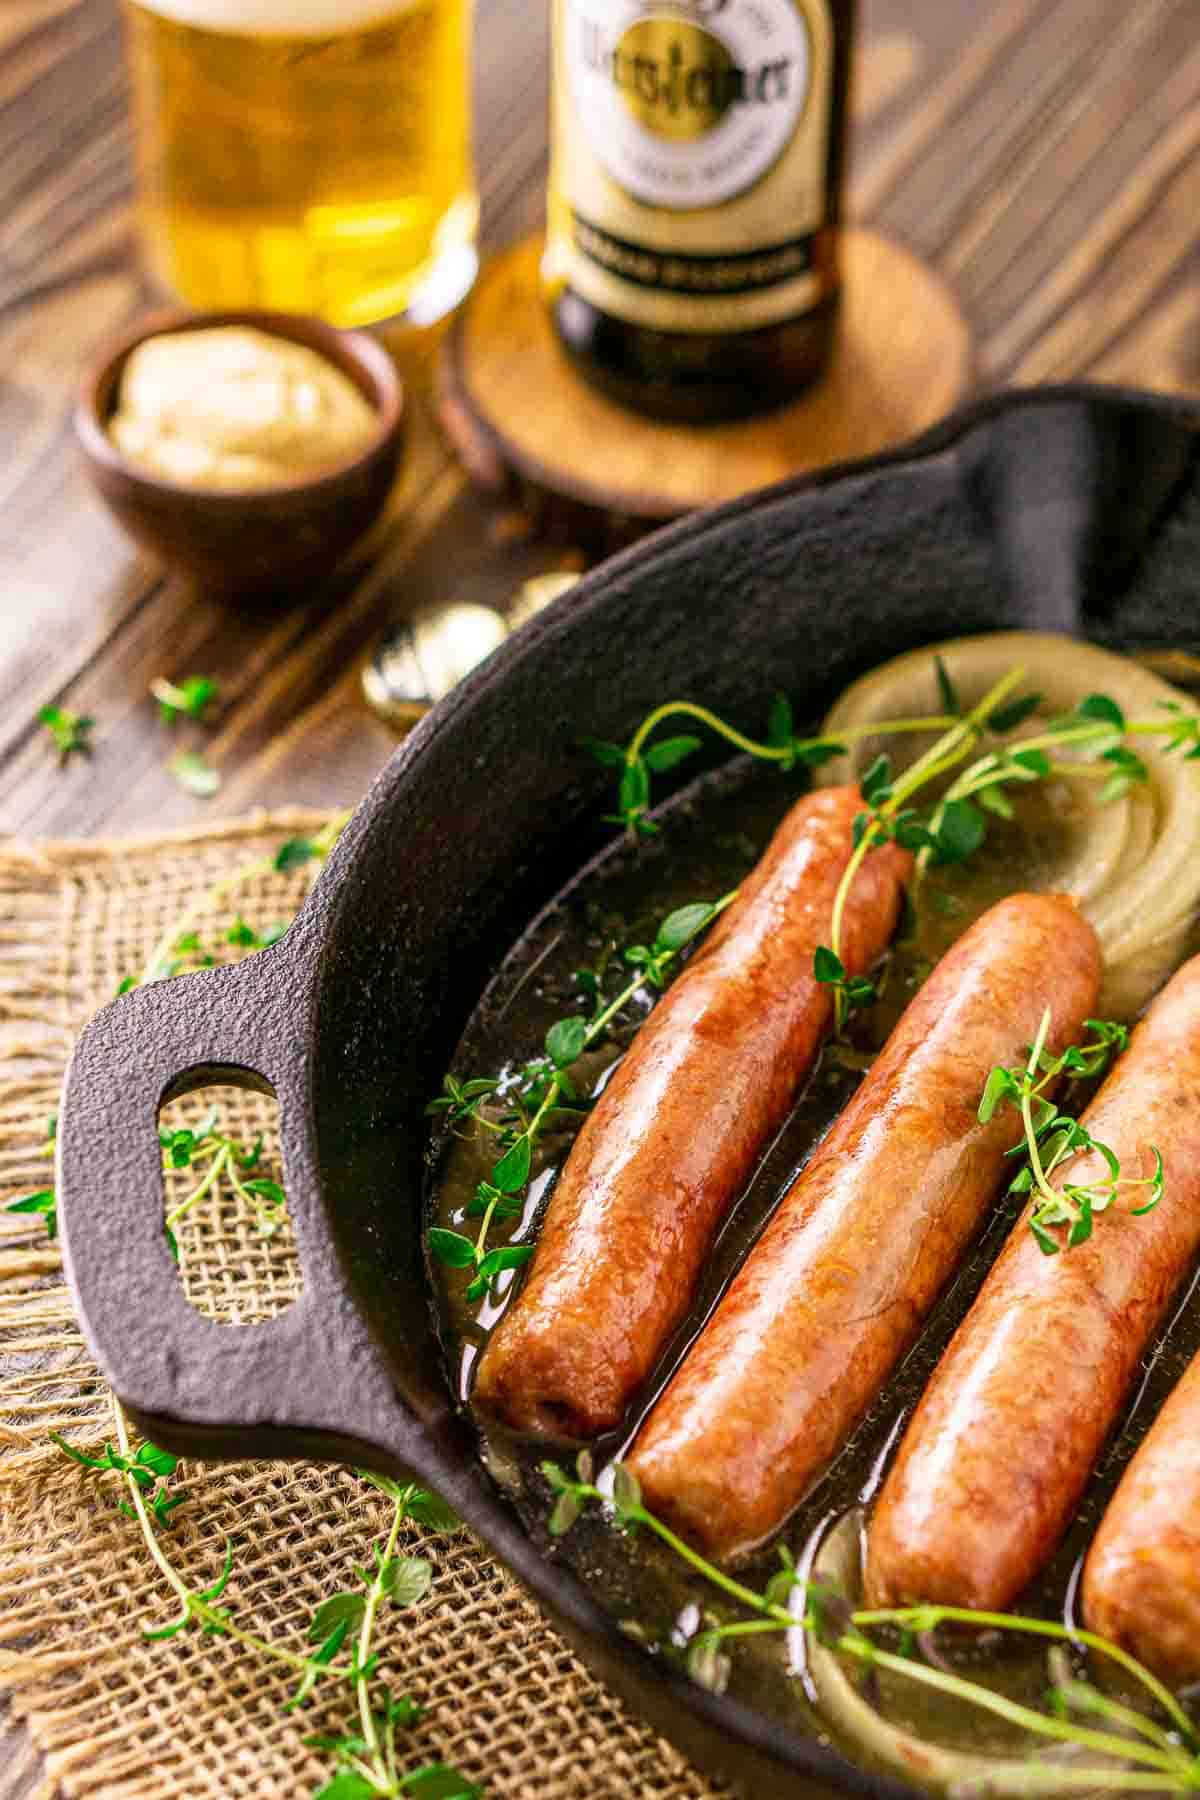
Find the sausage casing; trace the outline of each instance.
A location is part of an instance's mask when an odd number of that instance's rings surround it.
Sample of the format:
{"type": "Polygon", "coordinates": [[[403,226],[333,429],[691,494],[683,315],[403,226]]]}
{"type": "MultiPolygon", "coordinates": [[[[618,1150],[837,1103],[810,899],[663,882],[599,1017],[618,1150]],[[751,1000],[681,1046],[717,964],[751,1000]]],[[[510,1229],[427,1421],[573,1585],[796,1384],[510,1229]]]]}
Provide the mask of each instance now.
{"type": "Polygon", "coordinates": [[[1200,1360],[1197,1356],[1173,1391],[1122,1479],[1104,1515],[1085,1565],[1082,1595],[1084,1618],[1089,1628],[1118,1643],[1176,1686],[1200,1679],[1200,1360]]]}
{"type": "MultiPolygon", "coordinates": [[[[1112,1147],[1127,1179],[1152,1173],[1154,1145],[1164,1157],[1167,1192],[1155,1210],[1136,1218],[1124,1196],[1096,1220],[1091,1239],[1051,1257],[1041,1251],[1022,1216],[919,1402],[877,1503],[868,1538],[866,1593],[872,1607],[928,1601],[992,1610],[1008,1606],[1047,1560],[1068,1524],[1153,1333],[1200,1246],[1200,963],[1196,958],[1175,975],[1153,1004],[1082,1119],[1094,1138],[1112,1147]]],[[[1089,1152],[1060,1167],[1051,1181],[1084,1185],[1108,1175],[1100,1156],[1089,1152]]]]}
{"type": "Polygon", "coordinates": [[[1014,1131],[1012,1116],[979,1123],[978,1104],[991,1067],[1023,1062],[1046,1008],[1052,1009],[1052,1040],[1061,1047],[1073,1041],[1096,1000],[1102,963],[1096,936],[1070,900],[1057,896],[1019,895],[991,907],[949,951],[908,1007],[860,1088],[790,1190],[646,1423],[629,1462],[651,1504],[711,1555],[727,1559],[751,1548],[780,1525],[874,1401],[981,1222],[1003,1178],[1014,1131]]]}
{"type": "MultiPolygon", "coordinates": [[[[853,822],[864,806],[857,788],[845,787],[808,794],[790,811],[734,902],[652,1012],[590,1114],[558,1180],[526,1282],[480,1358],[475,1403],[517,1429],[586,1438],[613,1427],[686,1312],[712,1239],[770,1136],[780,1127],[832,1021],[833,997],[813,976],[814,951],[829,940],[834,896],[853,850],[853,822]]],[[[912,858],[892,844],[870,852],[856,877],[845,909],[841,956],[848,972],[862,974],[885,949],[895,929],[912,858]]]]}

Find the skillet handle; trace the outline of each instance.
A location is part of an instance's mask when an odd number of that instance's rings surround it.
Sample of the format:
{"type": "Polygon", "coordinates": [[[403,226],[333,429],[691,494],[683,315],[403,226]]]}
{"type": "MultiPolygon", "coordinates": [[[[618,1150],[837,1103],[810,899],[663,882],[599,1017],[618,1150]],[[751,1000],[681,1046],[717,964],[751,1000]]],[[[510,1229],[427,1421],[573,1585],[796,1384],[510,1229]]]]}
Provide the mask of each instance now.
{"type": "Polygon", "coordinates": [[[402,1403],[348,1288],[322,1203],[308,1082],[309,994],[306,960],[286,942],[232,967],[205,970],[133,990],[100,1011],[79,1040],[66,1078],[57,1137],[58,1189],[66,1269],[85,1337],[107,1381],[139,1427],[174,1451],[208,1457],[313,1454],[395,1468],[398,1454],[419,1469],[423,1431],[402,1403]],[[165,1238],[158,1110],[164,1102],[215,1080],[274,1092],[279,1100],[284,1182],[299,1249],[304,1288],[296,1302],[268,1322],[230,1328],[200,1314],[188,1302],[165,1238]]]}

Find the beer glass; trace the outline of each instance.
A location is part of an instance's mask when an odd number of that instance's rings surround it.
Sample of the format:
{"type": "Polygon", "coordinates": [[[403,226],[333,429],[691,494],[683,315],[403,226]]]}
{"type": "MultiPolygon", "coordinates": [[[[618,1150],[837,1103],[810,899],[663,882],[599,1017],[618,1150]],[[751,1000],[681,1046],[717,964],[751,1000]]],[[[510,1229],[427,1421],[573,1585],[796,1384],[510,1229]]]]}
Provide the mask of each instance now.
{"type": "Polygon", "coordinates": [[[400,315],[428,324],[460,299],[475,275],[478,205],[473,183],[469,141],[471,0],[126,0],[143,230],[150,271],[165,287],[200,308],[266,307],[315,312],[337,325],[355,325],[400,315]]]}

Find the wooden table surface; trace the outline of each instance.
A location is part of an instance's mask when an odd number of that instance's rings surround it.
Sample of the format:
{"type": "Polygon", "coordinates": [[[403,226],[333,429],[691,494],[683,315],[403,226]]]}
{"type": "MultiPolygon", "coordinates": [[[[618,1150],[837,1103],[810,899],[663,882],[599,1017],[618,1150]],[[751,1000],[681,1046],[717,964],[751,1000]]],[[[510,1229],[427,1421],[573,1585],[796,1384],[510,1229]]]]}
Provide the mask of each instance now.
{"type": "MultiPolygon", "coordinates": [[[[132,550],[83,481],[69,425],[70,396],[94,346],[151,301],[137,264],[118,0],[4,0],[0,8],[0,737],[0,830],[33,835],[118,834],[271,804],[353,802],[394,742],[360,698],[361,663],[381,630],[408,607],[452,595],[499,599],[529,572],[552,566],[571,548],[519,541],[512,519],[474,494],[439,435],[429,401],[430,344],[404,348],[416,415],[405,471],[384,533],[358,565],[296,604],[256,618],[191,593],[132,550]],[[203,746],[224,779],[216,799],[194,799],[164,769],[171,745],[146,694],[152,678],[200,672],[222,684],[210,728],[182,736],[203,746]],[[34,715],[47,702],[95,715],[95,756],[61,770],[34,715]]],[[[1080,377],[1200,392],[1200,40],[1191,0],[865,0],[850,210],[924,254],[955,288],[976,330],[981,386],[1080,377]]],[[[530,231],[541,217],[545,168],[546,6],[479,0],[476,143],[483,187],[485,248],[530,231]]]]}
{"type": "MultiPolygon", "coordinates": [[[[429,400],[430,344],[404,348],[416,415],[405,470],[386,529],[366,557],[327,588],[266,616],[249,616],[192,594],[134,552],[82,480],[68,419],[73,390],[94,346],[152,300],[137,268],[126,96],[116,0],[2,0],[0,33],[0,831],[53,836],[146,831],[257,805],[351,803],[388,755],[394,739],[361,700],[360,666],[378,634],[407,608],[450,595],[498,600],[526,575],[570,559],[571,546],[522,542],[511,516],[475,496],[438,434],[429,400]],[[222,690],[210,730],[188,730],[223,774],[221,794],[206,802],[183,792],[163,768],[170,746],[146,693],[155,675],[216,677],[222,690]],[[95,715],[95,756],[60,770],[34,715],[47,702],[95,715]]],[[[1200,394],[1200,38],[1191,0],[865,0],[850,210],[924,254],[954,287],[976,331],[980,386],[1086,377],[1200,394]]],[[[485,248],[530,231],[541,217],[545,171],[546,7],[515,0],[479,0],[476,141],[483,188],[485,248]]],[[[0,1791],[25,1791],[13,1737],[0,1752],[0,1791]]]]}

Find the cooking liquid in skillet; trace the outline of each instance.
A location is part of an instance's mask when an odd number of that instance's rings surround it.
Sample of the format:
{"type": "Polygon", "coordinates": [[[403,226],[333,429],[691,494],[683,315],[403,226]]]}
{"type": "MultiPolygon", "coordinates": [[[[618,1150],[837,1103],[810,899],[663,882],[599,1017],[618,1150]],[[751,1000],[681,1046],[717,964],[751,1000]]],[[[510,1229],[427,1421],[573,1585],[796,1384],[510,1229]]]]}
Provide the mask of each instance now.
{"type": "MultiPolygon", "coordinates": [[[[619,953],[626,945],[649,941],[662,917],[686,902],[718,898],[745,877],[800,788],[795,779],[739,761],[688,789],[663,815],[664,833],[633,848],[619,842],[588,869],[540,916],[503,962],[465,1032],[452,1066],[459,1079],[514,1071],[540,1053],[545,1032],[556,1019],[585,1009],[573,971],[603,966],[610,998],[629,978],[619,953]]],[[[597,1469],[620,1454],[789,1185],[840,1110],[932,964],[982,911],[1007,893],[1046,885],[1047,845],[1072,824],[1064,789],[1048,786],[1017,793],[1015,821],[990,820],[987,842],[968,865],[930,871],[888,960],[877,1004],[852,1021],[850,1050],[826,1049],[789,1119],[764,1156],[711,1253],[695,1307],[619,1432],[593,1444],[597,1469]]],[[[544,1529],[553,1498],[537,1467],[547,1457],[571,1468],[579,1446],[517,1438],[476,1417],[486,1463],[547,1555],[567,1561],[623,1625],[667,1656],[680,1657],[707,1609],[729,1622],[735,1615],[719,1595],[646,1535],[624,1537],[594,1508],[558,1541],[544,1529]]],[[[1002,1200],[903,1364],[835,1462],[811,1490],[780,1536],[803,1569],[828,1525],[876,1491],[890,1448],[1015,1219],[1020,1202],[1002,1200]]],[[[1156,1347],[1066,1541],[1017,1609],[1052,1619],[1070,1617],[1081,1557],[1121,1470],[1159,1405],[1200,1345],[1200,1319],[1179,1295],[1176,1325],[1156,1347]]],[[[799,1633],[733,1640],[729,1691],[762,1711],[831,1739],[806,1686],[799,1633]]],[[[893,1676],[880,1682],[874,1697],[887,1719],[944,1744],[977,1752],[1020,1753],[1019,1734],[982,1712],[893,1676]]],[[[520,1280],[509,1271],[483,1304],[464,1306],[465,1274],[435,1266],[434,1279],[449,1382],[468,1411],[473,1365],[520,1280]]],[[[497,1157],[494,1135],[473,1124],[465,1136],[442,1135],[430,1159],[430,1221],[474,1236],[479,1226],[465,1208],[497,1157]]],[[[1010,1635],[952,1640],[944,1630],[938,1646],[963,1672],[1038,1708],[1048,1685],[1044,1644],[1010,1635]]],[[[512,1241],[531,1242],[574,1133],[559,1132],[537,1146],[525,1213],[510,1229],[512,1241]]],[[[623,1023],[573,1071],[583,1092],[614,1066],[652,1002],[640,996],[623,1023]]],[[[779,1566],[773,1544],[737,1573],[760,1589],[779,1566]]],[[[1090,1090],[1062,1097],[1073,1111],[1085,1104],[1090,1090]]]]}

